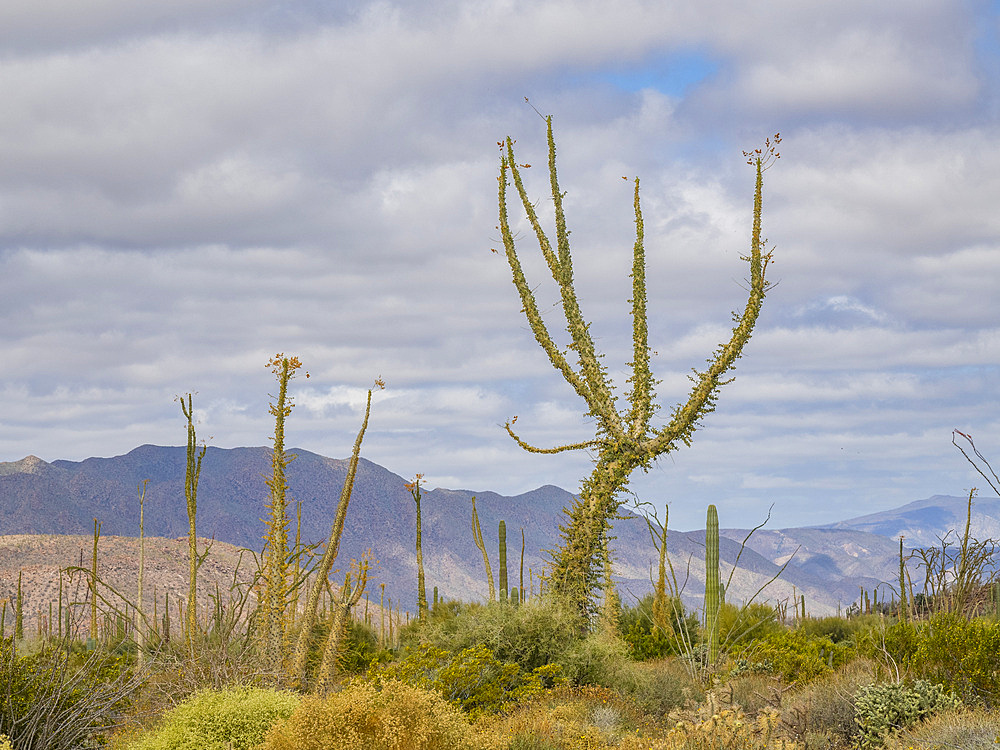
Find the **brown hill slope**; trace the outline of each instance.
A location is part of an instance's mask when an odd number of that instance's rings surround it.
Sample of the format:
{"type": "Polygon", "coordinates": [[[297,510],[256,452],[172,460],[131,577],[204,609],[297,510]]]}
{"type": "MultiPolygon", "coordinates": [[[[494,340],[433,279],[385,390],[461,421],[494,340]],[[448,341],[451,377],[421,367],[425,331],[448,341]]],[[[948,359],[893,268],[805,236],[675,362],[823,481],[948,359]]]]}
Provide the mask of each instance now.
{"type": "MultiPolygon", "coordinates": [[[[0,535],[0,601],[8,601],[6,627],[8,635],[13,627],[13,607],[20,573],[23,599],[24,625],[27,635],[34,634],[48,622],[51,606],[54,614],[58,608],[61,572],[63,605],[71,607],[73,620],[82,622],[85,631],[89,620],[89,594],[86,576],[71,569],[82,566],[90,570],[94,537],[79,535],[0,535]]],[[[157,613],[162,613],[166,597],[170,599],[174,621],[178,623],[176,606],[188,596],[188,539],[145,538],[144,607],[151,615],[155,597],[157,613]]],[[[98,593],[123,608],[126,602],[113,593],[117,592],[131,603],[136,602],[139,558],[139,539],[129,537],[101,536],[98,545],[98,574],[103,583],[98,593]]],[[[200,610],[207,611],[218,586],[226,602],[235,575],[244,586],[252,579],[253,561],[246,558],[241,566],[239,549],[229,544],[214,541],[199,572],[198,600],[200,610]]],[[[203,539],[199,541],[202,549],[211,541],[203,539]]]]}

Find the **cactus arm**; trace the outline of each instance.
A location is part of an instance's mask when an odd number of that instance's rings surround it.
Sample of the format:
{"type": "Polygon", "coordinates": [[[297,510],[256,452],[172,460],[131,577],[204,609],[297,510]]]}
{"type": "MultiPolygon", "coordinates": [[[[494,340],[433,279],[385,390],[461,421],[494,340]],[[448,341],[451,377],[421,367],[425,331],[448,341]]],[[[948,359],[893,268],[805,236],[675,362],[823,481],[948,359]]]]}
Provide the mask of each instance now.
{"type": "MultiPolygon", "coordinates": [[[[549,356],[551,361],[588,405],[590,415],[594,416],[609,434],[621,435],[621,420],[615,409],[611,387],[601,366],[589,330],[589,325],[583,318],[573,284],[572,263],[561,193],[559,189],[555,161],[555,144],[552,129],[551,118],[547,118],[550,181],[555,209],[558,258],[553,252],[524,186],[513,152],[513,141],[508,137],[506,141],[507,154],[502,163],[502,171],[509,169],[528,218],[534,229],[543,255],[559,288],[567,329],[572,341],[570,346],[577,354],[581,378],[572,369],[555,346],[538,313],[533,295],[522,273],[515,281],[536,339],[549,356]],[[537,318],[532,320],[532,309],[537,318]]],[[[516,277],[515,263],[520,270],[504,206],[501,212],[501,227],[507,258],[516,277]]],[[[501,200],[505,197],[506,175],[501,176],[501,200]]]]}
{"type": "Polygon", "coordinates": [[[552,339],[538,309],[537,303],[525,276],[516,252],[514,237],[509,225],[506,194],[507,186],[507,171],[510,171],[529,219],[535,229],[541,250],[555,276],[559,275],[555,269],[557,262],[531,203],[524,189],[518,169],[513,157],[512,142],[508,142],[510,157],[501,159],[501,175],[499,179],[499,212],[500,228],[505,250],[505,256],[511,269],[513,281],[522,303],[522,309],[537,342],[546,353],[551,363],[584,401],[591,402],[588,385],[578,377],[552,339]]]}
{"type": "Polygon", "coordinates": [[[759,157],[756,161],[756,177],[751,248],[750,256],[743,258],[749,261],[751,273],[751,286],[747,303],[728,342],[719,346],[714,357],[710,360],[708,369],[703,372],[696,371],[695,387],[685,405],[676,407],[671,421],[647,444],[646,450],[654,456],[668,451],[679,441],[689,445],[700,418],[713,411],[719,388],[726,382],[722,378],[734,365],[750,337],[759,315],[768,284],[765,278],[766,268],[770,260],[770,254],[762,253],[761,228],[763,162],[759,157]]]}
{"type": "Polygon", "coordinates": [[[639,194],[639,178],[634,180],[634,208],[636,232],[636,238],[633,251],[632,289],[633,347],[632,376],[628,379],[632,386],[628,399],[631,406],[627,418],[630,436],[634,441],[645,437],[653,411],[653,381],[649,359],[643,222],[639,194]]]}
{"type": "Polygon", "coordinates": [[[512,429],[513,420],[509,420],[504,426],[508,434],[521,448],[527,452],[549,454],[559,453],[572,450],[577,450],[590,448],[599,445],[601,441],[595,440],[585,441],[578,443],[561,446],[557,446],[553,448],[540,448],[529,444],[522,440],[512,429]]]}

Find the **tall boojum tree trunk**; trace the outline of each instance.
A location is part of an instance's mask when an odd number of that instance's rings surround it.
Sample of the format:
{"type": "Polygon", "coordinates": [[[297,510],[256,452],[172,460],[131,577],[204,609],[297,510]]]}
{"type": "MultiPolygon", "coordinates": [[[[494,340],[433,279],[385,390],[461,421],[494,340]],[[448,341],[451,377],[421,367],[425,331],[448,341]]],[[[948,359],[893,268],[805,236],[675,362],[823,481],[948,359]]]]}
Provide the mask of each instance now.
{"type": "Polygon", "coordinates": [[[197,574],[203,558],[199,556],[197,548],[196,522],[197,508],[197,494],[202,462],[207,449],[204,444],[198,451],[196,434],[193,418],[192,394],[188,393],[186,404],[183,396],[180,399],[182,412],[187,422],[187,441],[185,487],[185,494],[189,524],[189,589],[187,607],[186,623],[182,623],[184,629],[186,648],[193,654],[194,640],[197,630],[197,574]]]}
{"type": "Polygon", "coordinates": [[[291,413],[294,403],[288,395],[288,384],[302,364],[297,357],[286,357],[280,352],[266,364],[278,380],[279,390],[275,403],[270,404],[270,412],[275,418],[272,458],[272,476],[266,481],[270,491],[268,510],[268,527],[264,555],[264,591],[262,596],[259,639],[264,665],[272,674],[278,674],[282,667],[287,629],[288,594],[289,590],[287,492],[286,468],[295,456],[285,453],[285,420],[291,413]]]}

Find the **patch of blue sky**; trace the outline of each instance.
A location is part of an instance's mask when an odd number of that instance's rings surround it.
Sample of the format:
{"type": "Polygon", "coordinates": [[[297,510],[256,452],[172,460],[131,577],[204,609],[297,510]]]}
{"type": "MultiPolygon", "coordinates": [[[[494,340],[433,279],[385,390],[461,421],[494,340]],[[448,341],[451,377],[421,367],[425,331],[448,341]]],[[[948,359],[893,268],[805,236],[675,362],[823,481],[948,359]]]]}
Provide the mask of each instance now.
{"type": "Polygon", "coordinates": [[[976,52],[976,59],[979,64],[981,78],[985,83],[991,94],[995,105],[997,94],[997,83],[1000,78],[1000,0],[994,0],[990,4],[989,10],[983,11],[976,25],[977,31],[975,42],[976,52]]]}
{"type": "Polygon", "coordinates": [[[688,50],[657,55],[645,58],[635,63],[611,65],[591,72],[580,77],[585,79],[608,83],[626,92],[636,92],[650,88],[670,97],[681,97],[693,87],[715,74],[719,67],[718,61],[702,51],[688,50]]]}
{"type": "Polygon", "coordinates": [[[982,10],[976,23],[977,31],[975,39],[975,46],[977,57],[981,65],[991,74],[996,74],[1000,69],[1000,0],[992,0],[988,7],[982,10]]]}

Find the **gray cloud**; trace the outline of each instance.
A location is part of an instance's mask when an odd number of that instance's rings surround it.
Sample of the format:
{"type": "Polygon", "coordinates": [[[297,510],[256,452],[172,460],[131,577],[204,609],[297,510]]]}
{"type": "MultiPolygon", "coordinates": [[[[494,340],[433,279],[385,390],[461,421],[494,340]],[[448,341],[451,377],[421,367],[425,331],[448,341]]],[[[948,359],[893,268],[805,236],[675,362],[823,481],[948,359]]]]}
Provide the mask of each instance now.
{"type": "MultiPolygon", "coordinates": [[[[695,527],[712,501],[733,524],[758,520],[773,500],[777,523],[818,523],[962,487],[973,481],[947,441],[953,426],[971,431],[985,450],[1000,443],[995,387],[1000,351],[994,278],[1000,269],[995,101],[996,14],[983,3],[766,3],[744,11],[727,4],[626,2],[613,9],[584,2],[370,3],[174,3],[160,10],[106,0],[81,11],[73,3],[7,3],[0,12],[0,310],[3,314],[0,460],[119,454],[143,442],[179,444],[184,425],[173,396],[195,390],[201,432],[219,446],[264,444],[269,436],[267,359],[279,350],[300,355],[313,377],[294,383],[299,403],[288,429],[291,442],[332,456],[346,454],[359,424],[364,392],[380,374],[390,387],[377,397],[365,455],[406,476],[422,471],[432,483],[515,493],[549,482],[575,489],[589,464],[588,455],[528,456],[499,427],[515,414],[526,439],[544,446],[587,438],[593,429],[576,398],[551,369],[520,315],[496,233],[497,140],[514,135],[532,196],[548,211],[543,123],[522,98],[555,117],[562,185],[574,241],[578,289],[610,371],[622,382],[631,347],[628,317],[632,176],[641,176],[649,271],[652,339],[663,411],[686,396],[687,377],[728,335],[731,311],[742,306],[754,176],[739,154],[780,129],[782,158],[765,176],[765,234],[775,246],[774,286],[746,355],[691,448],[669,455],[632,485],[645,499],[672,503],[671,520],[695,527]],[[664,64],[693,66],[680,89],[665,79],[664,64]]],[[[555,331],[561,331],[554,289],[517,209],[524,263],[555,331]]]]}

